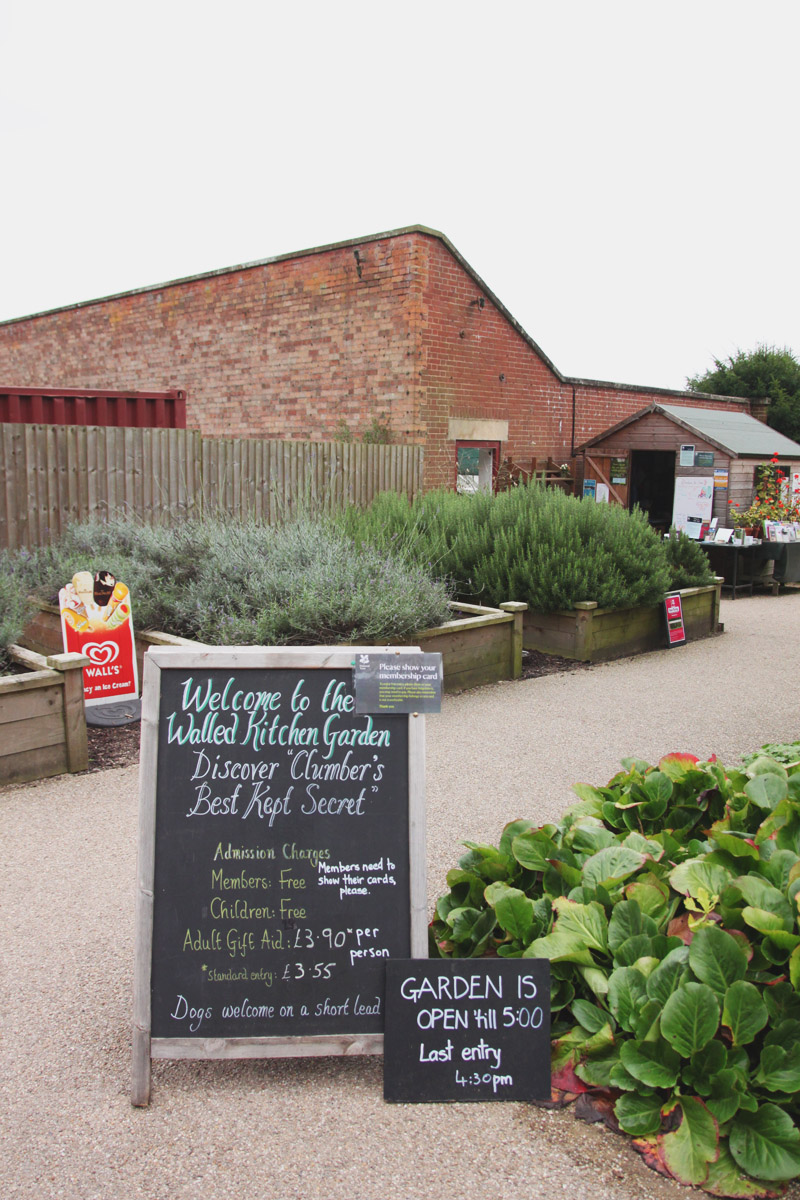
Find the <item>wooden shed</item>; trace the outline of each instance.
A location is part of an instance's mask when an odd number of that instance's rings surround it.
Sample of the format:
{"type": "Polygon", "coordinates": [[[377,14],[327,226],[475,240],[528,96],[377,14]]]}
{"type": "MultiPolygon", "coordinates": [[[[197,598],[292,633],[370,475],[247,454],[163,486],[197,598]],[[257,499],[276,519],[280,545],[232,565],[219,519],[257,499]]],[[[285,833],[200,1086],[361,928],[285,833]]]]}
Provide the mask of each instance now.
{"type": "Polygon", "coordinates": [[[671,525],[684,525],[687,512],[691,523],[701,513],[716,517],[722,526],[730,524],[729,505],[734,502],[740,510],[748,507],[755,493],[757,471],[777,453],[780,467],[797,488],[800,484],[800,446],[753,416],[736,411],[654,403],[577,448],[578,477],[584,495],[599,494],[632,510],[635,504],[648,513],[652,525],[665,532],[671,525]]]}

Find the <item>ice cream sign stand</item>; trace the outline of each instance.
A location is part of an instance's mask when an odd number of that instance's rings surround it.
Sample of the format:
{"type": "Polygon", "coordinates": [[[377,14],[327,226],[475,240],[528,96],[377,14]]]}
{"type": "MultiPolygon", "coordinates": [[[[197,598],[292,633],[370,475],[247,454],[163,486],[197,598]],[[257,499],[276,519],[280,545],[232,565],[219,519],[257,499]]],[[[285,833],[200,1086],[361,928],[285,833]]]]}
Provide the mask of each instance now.
{"type": "Polygon", "coordinates": [[[79,571],[59,593],[62,633],[65,652],[79,652],[91,660],[84,670],[84,699],[87,706],[114,703],[138,697],[138,676],[130,595],[127,586],[108,571],[102,570],[93,575],[90,571],[79,571]]]}

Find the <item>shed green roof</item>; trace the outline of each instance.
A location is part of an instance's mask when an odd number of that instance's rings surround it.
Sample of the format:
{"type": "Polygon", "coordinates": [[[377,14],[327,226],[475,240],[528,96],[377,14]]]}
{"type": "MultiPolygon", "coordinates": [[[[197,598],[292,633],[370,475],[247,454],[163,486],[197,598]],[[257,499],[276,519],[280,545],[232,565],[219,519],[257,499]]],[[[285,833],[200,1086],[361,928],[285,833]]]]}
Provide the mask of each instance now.
{"type": "Polygon", "coordinates": [[[680,405],[659,404],[658,408],[667,416],[695,430],[703,439],[712,441],[740,457],[768,457],[775,453],[784,458],[800,458],[800,445],[749,414],[729,410],[698,408],[680,405]]]}
{"type": "Polygon", "coordinates": [[[770,458],[775,452],[783,459],[800,459],[800,445],[752,416],[733,409],[710,409],[690,406],[653,403],[577,447],[576,452],[580,453],[598,444],[649,414],[660,412],[687,432],[715,445],[724,452],[736,457],[770,458]]]}

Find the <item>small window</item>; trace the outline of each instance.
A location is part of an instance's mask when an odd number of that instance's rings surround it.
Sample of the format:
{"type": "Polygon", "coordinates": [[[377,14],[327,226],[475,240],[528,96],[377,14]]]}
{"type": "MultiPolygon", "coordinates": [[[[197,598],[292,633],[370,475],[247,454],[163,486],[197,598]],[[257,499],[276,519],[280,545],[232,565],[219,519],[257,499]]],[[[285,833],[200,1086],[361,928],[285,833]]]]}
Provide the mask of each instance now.
{"type": "Polygon", "coordinates": [[[456,490],[462,494],[473,494],[479,491],[493,491],[499,460],[499,443],[469,442],[456,442],[456,490]]]}

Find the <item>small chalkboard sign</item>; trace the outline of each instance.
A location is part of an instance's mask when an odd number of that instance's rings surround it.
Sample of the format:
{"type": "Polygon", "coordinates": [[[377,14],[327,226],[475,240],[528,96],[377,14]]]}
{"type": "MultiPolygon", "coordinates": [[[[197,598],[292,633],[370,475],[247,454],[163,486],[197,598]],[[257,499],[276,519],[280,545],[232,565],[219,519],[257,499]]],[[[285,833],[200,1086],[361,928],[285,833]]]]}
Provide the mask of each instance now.
{"type": "Polygon", "coordinates": [[[352,666],[360,648],[163,648],[148,651],[144,677],[134,1023],[134,1104],[148,1103],[151,1058],[229,1058],[382,1052],[384,1023],[384,965],[388,958],[424,955],[427,947],[424,833],[424,716],[356,713],[352,666]]]}
{"type": "Polygon", "coordinates": [[[529,1100],[550,1099],[550,962],[544,959],[451,959],[443,960],[392,961],[386,964],[386,1027],[384,1051],[384,1099],[390,1102],[415,1102],[529,1100]]]}

